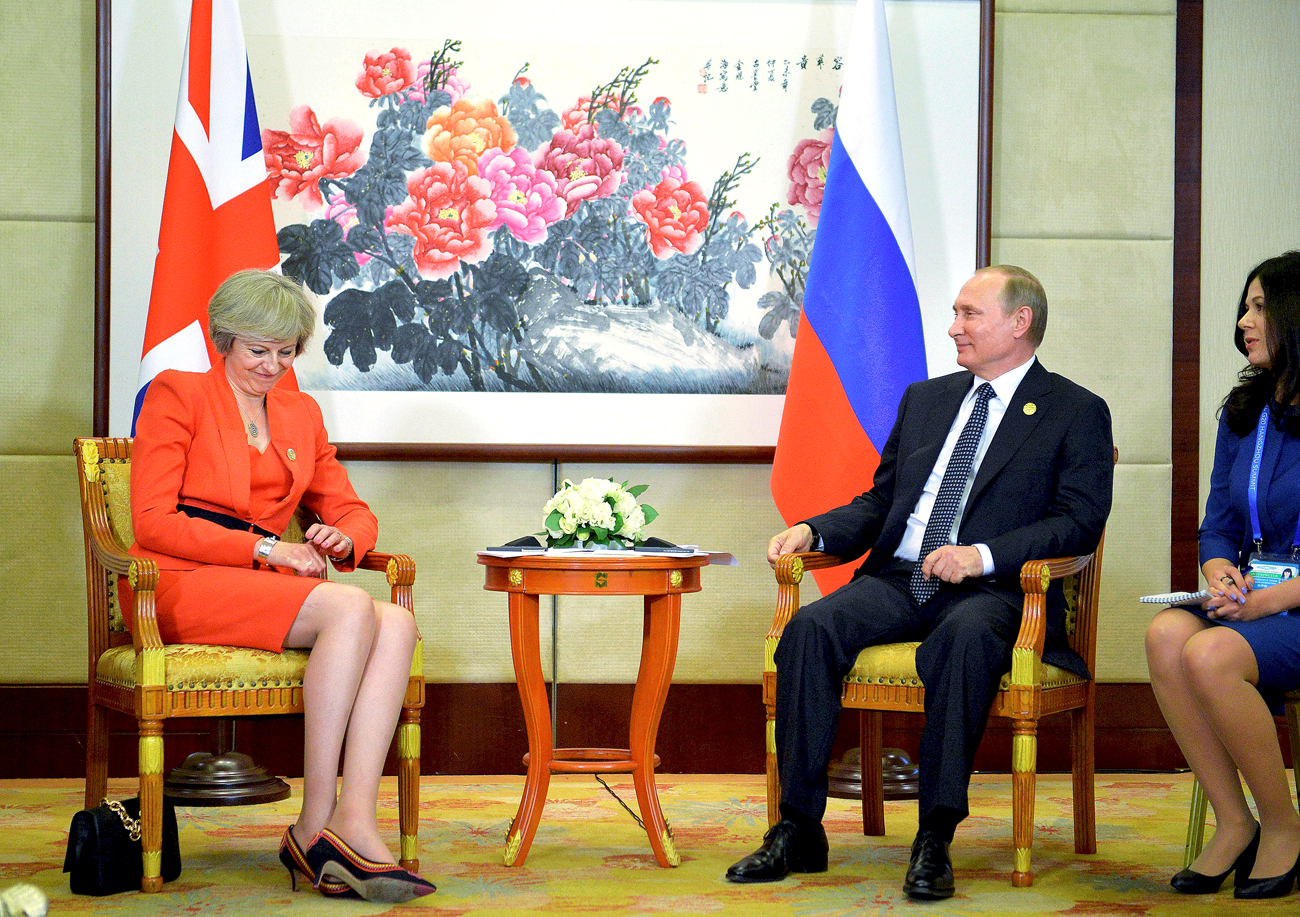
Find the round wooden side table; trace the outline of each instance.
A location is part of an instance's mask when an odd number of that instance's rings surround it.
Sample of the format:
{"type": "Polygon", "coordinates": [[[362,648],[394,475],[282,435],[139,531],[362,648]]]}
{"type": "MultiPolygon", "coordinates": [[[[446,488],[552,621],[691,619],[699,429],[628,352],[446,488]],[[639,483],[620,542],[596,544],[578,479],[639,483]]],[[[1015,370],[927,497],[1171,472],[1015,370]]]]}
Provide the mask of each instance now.
{"type": "Polygon", "coordinates": [[[708,564],[708,555],[610,554],[597,553],[502,556],[478,555],[478,562],[486,567],[485,589],[508,593],[512,656],[528,733],[527,775],[518,812],[508,831],[504,860],[506,866],[524,864],[540,819],[552,773],[632,773],[643,824],[659,866],[677,866],[680,861],[670,829],[662,814],[655,784],[655,739],[676,659],[682,593],[700,592],[700,568],[708,564]],[[539,597],[543,595],[644,595],[643,647],[631,710],[628,749],[590,748],[554,748],[539,640],[539,597]]]}

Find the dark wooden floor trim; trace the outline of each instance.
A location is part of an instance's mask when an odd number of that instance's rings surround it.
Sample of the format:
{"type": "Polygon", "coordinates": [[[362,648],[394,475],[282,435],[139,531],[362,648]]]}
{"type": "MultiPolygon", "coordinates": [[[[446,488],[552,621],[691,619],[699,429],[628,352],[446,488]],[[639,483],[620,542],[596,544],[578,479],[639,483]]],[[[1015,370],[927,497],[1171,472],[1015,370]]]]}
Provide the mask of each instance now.
{"type": "MultiPolygon", "coordinates": [[[[670,689],[657,744],[662,773],[762,773],[764,766],[764,719],[759,685],[676,684],[670,689]]],[[[526,739],[520,703],[514,684],[429,684],[423,718],[422,772],[426,774],[522,774],[526,739]]],[[[0,685],[0,740],[12,753],[0,757],[0,779],[83,776],[84,768],[86,689],[71,685],[0,685]]],[[[1099,686],[1095,760],[1099,770],[1174,770],[1186,767],[1146,684],[1104,684],[1099,686]]],[[[631,685],[562,685],[558,745],[625,746],[631,685]]],[[[301,728],[293,718],[250,717],[237,720],[236,747],[276,774],[292,777],[301,774],[301,728]]],[[[193,751],[213,750],[211,720],[176,720],[166,725],[166,767],[174,767],[193,751]]],[[[1044,720],[1039,739],[1039,770],[1061,773],[1069,768],[1068,717],[1044,720]]],[[[136,773],[136,745],[133,721],[123,715],[112,722],[110,774],[129,777],[136,773]]],[[[1010,770],[1010,731],[1007,722],[993,721],[977,757],[977,769],[1003,773],[1010,770]]],[[[919,717],[886,716],[885,743],[916,755],[921,721],[919,717]]],[[[837,755],[856,743],[857,729],[848,713],[837,744],[837,755]]]]}
{"type": "Polygon", "coordinates": [[[1171,459],[1172,463],[1170,583],[1175,590],[1197,590],[1199,575],[1196,535],[1199,523],[1199,399],[1201,227],[1201,155],[1203,24],[1202,0],[1178,0],[1176,21],[1175,126],[1172,343],[1172,395],[1171,459]]]}

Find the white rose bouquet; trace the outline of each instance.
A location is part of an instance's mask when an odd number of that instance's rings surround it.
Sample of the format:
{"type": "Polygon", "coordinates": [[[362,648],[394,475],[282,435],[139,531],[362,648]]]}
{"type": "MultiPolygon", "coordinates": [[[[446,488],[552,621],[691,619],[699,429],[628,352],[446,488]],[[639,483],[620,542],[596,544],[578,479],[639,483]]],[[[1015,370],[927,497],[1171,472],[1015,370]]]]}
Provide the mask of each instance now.
{"type": "Polygon", "coordinates": [[[543,507],[547,547],[586,547],[594,544],[618,547],[632,547],[644,540],[643,529],[659,515],[651,506],[636,501],[649,485],[629,486],[627,482],[619,484],[610,479],[588,478],[576,484],[566,478],[556,493],[543,507]]]}

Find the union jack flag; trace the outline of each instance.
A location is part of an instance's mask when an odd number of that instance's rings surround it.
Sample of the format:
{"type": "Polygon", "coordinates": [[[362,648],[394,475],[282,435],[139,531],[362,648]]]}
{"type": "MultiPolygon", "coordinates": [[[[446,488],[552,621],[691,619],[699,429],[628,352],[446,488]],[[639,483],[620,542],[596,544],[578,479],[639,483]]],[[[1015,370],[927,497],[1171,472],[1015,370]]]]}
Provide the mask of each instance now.
{"type": "Polygon", "coordinates": [[[273,268],[279,261],[264,157],[243,30],[237,0],[194,0],[182,73],[151,294],[132,427],[151,379],[166,368],[205,372],[218,358],[207,336],[207,303],[217,286],[232,273],[243,268],[273,268]]]}

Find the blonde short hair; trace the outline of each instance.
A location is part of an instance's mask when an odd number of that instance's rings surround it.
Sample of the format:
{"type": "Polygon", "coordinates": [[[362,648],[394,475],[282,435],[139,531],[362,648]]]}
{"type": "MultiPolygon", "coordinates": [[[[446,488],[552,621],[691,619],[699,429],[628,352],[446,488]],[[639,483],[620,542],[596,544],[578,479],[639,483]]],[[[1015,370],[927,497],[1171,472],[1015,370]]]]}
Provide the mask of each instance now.
{"type": "Polygon", "coordinates": [[[257,340],[296,341],[296,354],[301,354],[315,327],[315,307],[299,283],[279,274],[261,270],[249,269],[235,272],[219,286],[208,304],[209,333],[215,348],[222,355],[228,354],[236,337],[257,340]]]}

